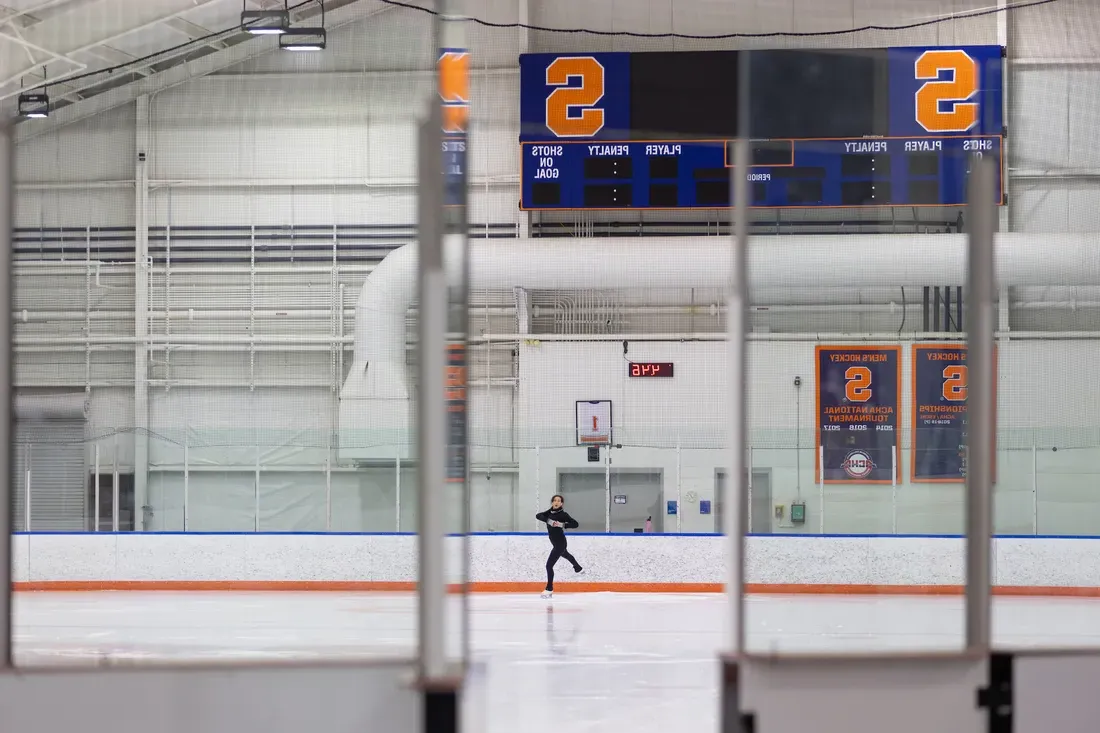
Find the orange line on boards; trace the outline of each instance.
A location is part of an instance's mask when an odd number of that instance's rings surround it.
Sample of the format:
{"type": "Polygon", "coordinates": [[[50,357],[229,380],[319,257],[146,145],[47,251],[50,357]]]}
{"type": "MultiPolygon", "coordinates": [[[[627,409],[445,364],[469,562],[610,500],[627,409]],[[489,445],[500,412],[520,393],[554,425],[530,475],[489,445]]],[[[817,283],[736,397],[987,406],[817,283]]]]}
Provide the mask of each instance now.
{"type": "MultiPolygon", "coordinates": [[[[416,590],[416,583],[399,581],[272,581],[25,581],[13,583],[13,591],[22,592],[160,591],[195,592],[319,591],[324,592],[411,592],[416,590]]],[[[866,596],[883,595],[960,596],[965,589],[960,585],[780,584],[746,584],[746,593],[777,595],[835,595],[866,596]]],[[[719,593],[724,591],[724,583],[634,583],[560,582],[555,590],[560,593],[583,592],[656,593],[719,593]]],[[[1100,587],[1024,586],[994,586],[993,595],[1024,597],[1100,597],[1100,587]]],[[[470,593],[533,593],[541,590],[544,584],[535,582],[476,582],[469,585],[470,593]]],[[[461,590],[461,585],[452,584],[448,590],[454,594],[461,590]]]]}

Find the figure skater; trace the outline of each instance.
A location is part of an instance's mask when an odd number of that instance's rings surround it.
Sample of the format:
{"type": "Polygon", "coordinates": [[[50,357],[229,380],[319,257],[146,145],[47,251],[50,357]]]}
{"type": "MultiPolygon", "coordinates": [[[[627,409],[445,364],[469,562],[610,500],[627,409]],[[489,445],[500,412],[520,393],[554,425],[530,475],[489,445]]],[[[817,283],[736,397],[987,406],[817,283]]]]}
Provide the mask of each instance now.
{"type": "Polygon", "coordinates": [[[541,598],[551,598],[553,593],[554,567],[559,558],[564,558],[571,563],[576,574],[583,574],[583,569],[572,554],[567,551],[567,542],[564,529],[576,529],[580,524],[563,509],[563,496],[555,494],[552,498],[550,510],[536,514],[536,519],[546,523],[548,535],[552,545],[552,549],[546,563],[547,583],[545,590],[542,594],[541,598]]]}

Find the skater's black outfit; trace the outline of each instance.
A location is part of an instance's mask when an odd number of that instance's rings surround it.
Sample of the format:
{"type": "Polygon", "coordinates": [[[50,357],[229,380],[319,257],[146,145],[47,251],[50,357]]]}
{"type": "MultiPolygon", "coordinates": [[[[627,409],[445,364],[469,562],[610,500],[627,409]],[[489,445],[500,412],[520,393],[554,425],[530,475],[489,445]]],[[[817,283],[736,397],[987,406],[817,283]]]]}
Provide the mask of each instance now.
{"type": "Polygon", "coordinates": [[[575,529],[579,527],[579,523],[570,516],[563,508],[559,509],[552,509],[536,514],[536,519],[547,523],[547,532],[552,545],[552,549],[546,563],[547,579],[546,592],[553,592],[554,566],[559,558],[564,558],[571,563],[575,572],[580,572],[582,568],[575,558],[567,549],[567,542],[564,529],[575,529]],[[556,527],[549,524],[550,520],[562,523],[563,527],[556,527]]]}

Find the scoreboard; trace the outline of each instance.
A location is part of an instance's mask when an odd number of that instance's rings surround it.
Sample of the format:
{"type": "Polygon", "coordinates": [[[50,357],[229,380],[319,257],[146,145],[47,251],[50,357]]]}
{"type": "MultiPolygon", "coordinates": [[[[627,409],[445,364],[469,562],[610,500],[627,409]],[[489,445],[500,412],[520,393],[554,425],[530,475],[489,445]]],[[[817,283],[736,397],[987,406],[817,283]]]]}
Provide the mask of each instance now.
{"type": "MultiPolygon", "coordinates": [[[[776,50],[752,52],[750,103],[750,204],[756,207],[956,206],[966,204],[966,182],[972,156],[993,156],[1003,172],[1003,49],[998,46],[833,50],[829,51],[776,50]]],[[[714,208],[730,206],[733,140],[741,128],[736,107],[739,51],[586,54],[530,54],[521,56],[521,209],[578,209],[714,208]]],[[[998,179],[996,203],[1003,203],[1003,187],[998,179]]]]}

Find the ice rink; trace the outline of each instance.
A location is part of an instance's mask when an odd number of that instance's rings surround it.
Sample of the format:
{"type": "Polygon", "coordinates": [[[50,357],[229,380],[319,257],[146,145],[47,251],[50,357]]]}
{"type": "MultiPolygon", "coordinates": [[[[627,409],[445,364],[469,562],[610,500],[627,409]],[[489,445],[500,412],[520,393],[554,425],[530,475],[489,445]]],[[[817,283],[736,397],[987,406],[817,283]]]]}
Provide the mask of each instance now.
{"type": "MultiPolygon", "coordinates": [[[[474,665],[466,694],[467,729],[491,733],[542,732],[716,730],[718,670],[716,657],[722,645],[727,601],[720,595],[560,593],[550,602],[533,595],[484,594],[470,598],[474,665]]],[[[15,651],[19,665],[134,663],[155,660],[216,660],[409,656],[416,639],[416,601],[413,595],[370,593],[129,593],[19,593],[15,600],[15,651]]],[[[749,598],[749,646],[755,650],[807,651],[959,648],[963,635],[963,602],[956,597],[846,597],[800,595],[749,598]]],[[[1001,598],[994,599],[994,639],[999,647],[1100,647],[1100,599],[1001,598]]],[[[452,598],[452,620],[458,620],[458,598],[452,598]]]]}

